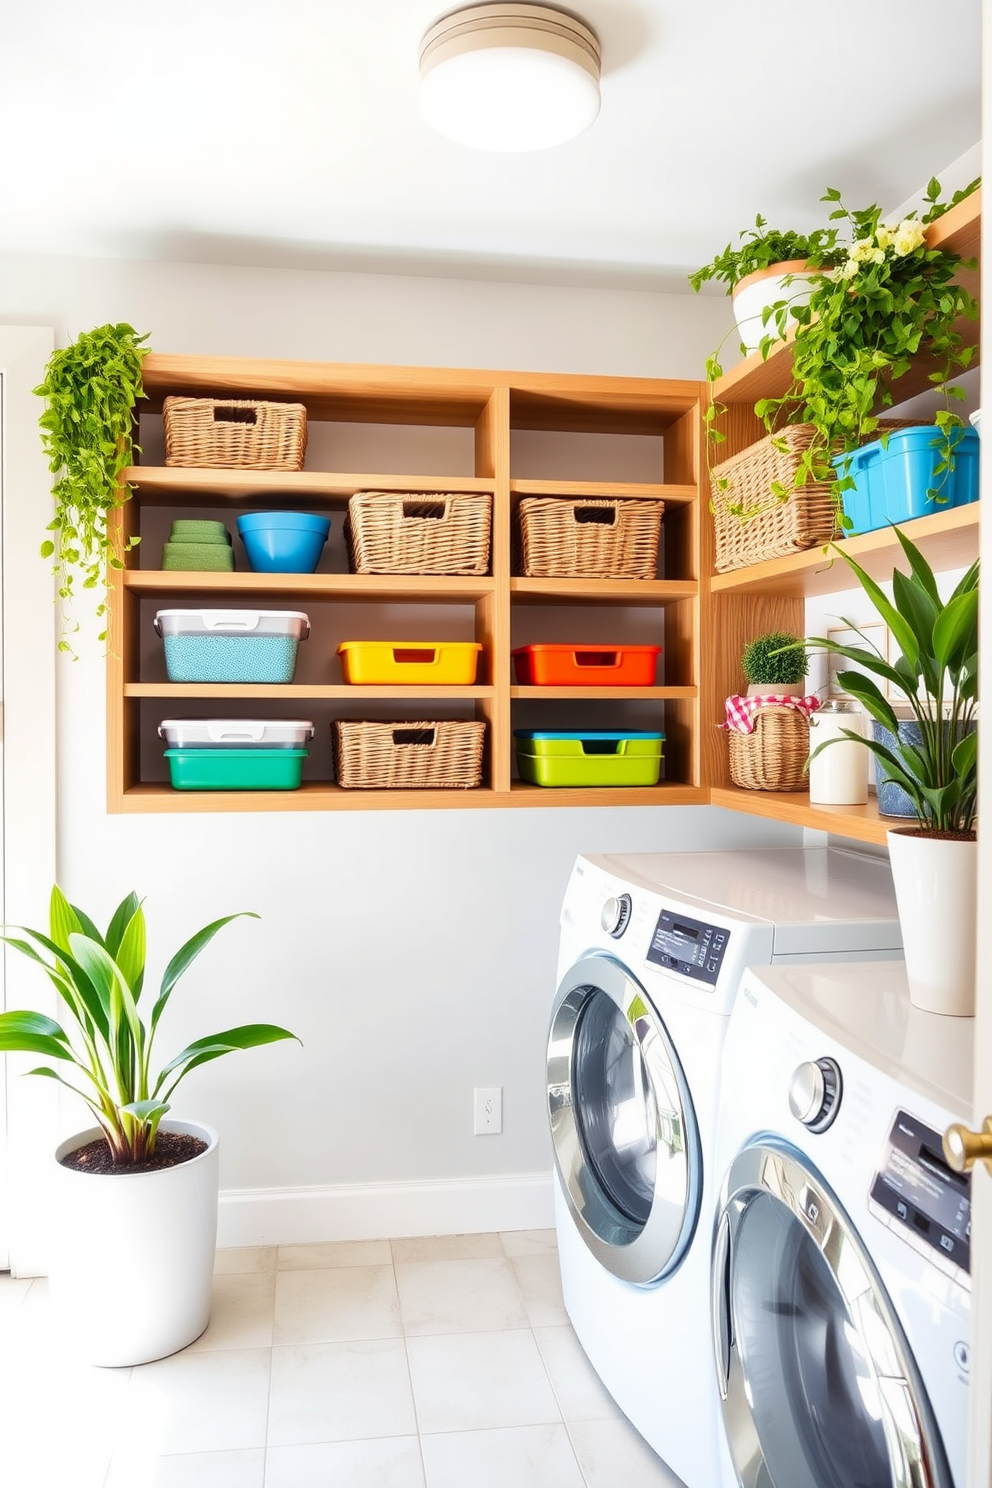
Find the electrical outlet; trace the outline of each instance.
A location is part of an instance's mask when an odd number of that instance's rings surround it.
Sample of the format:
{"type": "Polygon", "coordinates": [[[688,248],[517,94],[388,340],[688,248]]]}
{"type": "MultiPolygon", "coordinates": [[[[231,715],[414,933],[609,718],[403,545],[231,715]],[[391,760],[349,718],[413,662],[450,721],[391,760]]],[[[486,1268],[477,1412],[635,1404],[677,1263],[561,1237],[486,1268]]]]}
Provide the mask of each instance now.
{"type": "Polygon", "coordinates": [[[476,1087],[474,1091],[474,1135],[500,1134],[502,1130],[502,1087],[476,1087]]]}

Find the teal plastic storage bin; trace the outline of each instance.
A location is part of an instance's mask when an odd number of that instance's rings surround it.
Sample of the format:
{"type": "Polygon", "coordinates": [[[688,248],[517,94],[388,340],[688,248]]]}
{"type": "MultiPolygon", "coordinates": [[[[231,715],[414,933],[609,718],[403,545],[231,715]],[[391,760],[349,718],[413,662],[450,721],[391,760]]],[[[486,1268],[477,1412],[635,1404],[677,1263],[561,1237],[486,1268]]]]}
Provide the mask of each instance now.
{"type": "Polygon", "coordinates": [[[163,752],[169,763],[171,786],[181,790],[292,790],[300,787],[303,760],[308,756],[308,750],[301,748],[254,748],[245,749],[223,748],[169,748],[163,752]]]}
{"type": "Polygon", "coordinates": [[[518,772],[522,781],[543,787],[652,786],[659,781],[664,736],[661,732],[631,730],[613,731],[597,730],[555,731],[514,730],[514,743],[518,772]]]}
{"type": "Polygon", "coordinates": [[[865,532],[976,501],[979,493],[979,436],[973,428],[953,431],[955,469],[935,476],[935,467],[941,462],[940,431],[932,424],[891,432],[884,450],[880,438],[848,454],[835,457],[832,463],[839,477],[849,474],[856,482],[855,489],[843,492],[844,510],[853,523],[848,535],[865,532]],[[939,493],[936,498],[927,498],[931,488],[939,493]]]}
{"type": "Polygon", "coordinates": [[[154,627],[163,640],[168,680],[178,682],[243,683],[284,683],[293,681],[298,642],[307,638],[310,628],[308,617],[303,612],[231,610],[164,610],[156,613],[154,627]]]}

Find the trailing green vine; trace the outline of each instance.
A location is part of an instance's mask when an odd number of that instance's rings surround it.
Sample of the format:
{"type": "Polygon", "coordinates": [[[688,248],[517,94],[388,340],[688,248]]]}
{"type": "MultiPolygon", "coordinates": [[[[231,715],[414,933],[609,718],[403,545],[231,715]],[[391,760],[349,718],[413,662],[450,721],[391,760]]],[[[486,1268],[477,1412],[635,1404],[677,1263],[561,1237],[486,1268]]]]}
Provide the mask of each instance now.
{"type": "MultiPolygon", "coordinates": [[[[978,316],[974,298],[955,278],[960,268],[976,266],[948,249],[928,247],[925,228],[980,185],[977,180],[942,204],[938,180],[929,181],[922,218],[912,213],[897,223],[884,225],[878,205],[851,212],[833,187],[820,200],[833,206],[828,221],[846,222],[851,241],[830,248],[836,260],[807,282],[813,287],[807,303],[781,301],[764,312],[768,332],[759,345],[764,359],[784,335],[787,313],[795,323],[791,382],[781,396],[757,401],[754,412],[773,436],[790,424],[812,425],[815,436],[799,459],[791,487],[773,482],[768,499],[785,502],[795,490],[815,482],[835,483],[838,502],[855,484],[847,463],[838,476],[831,462],[835,456],[854,451],[878,430],[879,414],[898,400],[898,383],[921,353],[931,362],[930,385],[944,396],[944,407],[936,413],[939,458],[933,473],[938,487],[927,494],[936,502],[943,500],[940,477],[954,468],[954,450],[963,433],[964,423],[950,403],[965,396],[951,381],[972,363],[975,348],[966,345],[955,323],[978,316]]],[[[706,412],[710,452],[726,438],[718,427],[726,406],[714,401],[706,412]]],[[[711,383],[723,374],[718,351],[707,360],[707,378],[711,383]]],[[[728,480],[714,479],[715,490],[727,491],[728,480]]],[[[743,520],[756,513],[729,506],[743,520]]]]}
{"type": "Polygon", "coordinates": [[[794,260],[803,260],[810,269],[828,267],[842,260],[844,254],[837,250],[838,229],[832,228],[817,229],[808,234],[769,229],[765,218],[758,214],[753,227],[742,231],[738,236],[743,240],[741,246],[735,249],[730,244],[708,264],[688,276],[690,284],[698,292],[705,281],[723,281],[730,293],[742,279],[757,271],[794,260]]]}
{"type": "MultiPolygon", "coordinates": [[[[133,463],[134,407],[143,393],[141,369],[147,335],[138,335],[129,324],[101,326],[51,354],[44,381],[34,392],[48,404],[40,419],[42,441],[52,474],[58,477],[53,487],[56,513],[46,529],[54,535],[41,544],[41,558],[52,559],[65,626],[58,649],[72,653],[64,632],[79,625],[66,623],[67,608],[75,597],[77,577],[83,589],[105,589],[95,614],[105,621],[99,640],[106,641],[108,608],[106,589],[108,568],[122,568],[121,558],[111,550],[108,535],[108,516],[129,499],[133,488],[120,480],[121,473],[133,463]]],[[[140,539],[130,536],[125,545],[132,548],[140,539]]]]}

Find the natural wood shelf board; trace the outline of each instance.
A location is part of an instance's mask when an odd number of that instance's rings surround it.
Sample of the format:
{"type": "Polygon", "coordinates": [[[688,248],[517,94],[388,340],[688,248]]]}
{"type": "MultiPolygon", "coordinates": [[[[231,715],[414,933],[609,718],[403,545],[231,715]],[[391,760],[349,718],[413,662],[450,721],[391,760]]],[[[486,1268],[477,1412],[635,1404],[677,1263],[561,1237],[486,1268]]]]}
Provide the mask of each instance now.
{"type": "Polygon", "coordinates": [[[122,794],[120,809],[127,813],[230,812],[339,810],[486,809],[513,807],[649,805],[658,806],[705,804],[705,792],[693,787],[676,784],[645,788],[544,789],[514,782],[510,792],[499,792],[483,787],[467,790],[346,790],[327,782],[314,782],[293,791],[244,792],[222,791],[178,791],[163,783],[147,783],[131,787],[122,794]]]}
{"type": "MultiPolygon", "coordinates": [[[[791,382],[793,333],[763,361],[760,352],[754,353],[734,366],[712,385],[712,396],[716,402],[754,404],[762,398],[776,398],[785,393],[791,382]]],[[[981,188],[938,219],[928,230],[928,244],[958,253],[965,260],[980,256],[981,188]]],[[[895,384],[896,398],[902,402],[929,388],[929,372],[933,370],[932,360],[926,360],[915,366],[895,384]]],[[[978,345],[980,321],[961,321],[957,327],[967,345],[978,345]]],[[[978,273],[962,270],[958,278],[977,297],[979,289],[978,273]]],[[[977,355],[972,365],[978,366],[977,355]]]]}
{"type": "Polygon", "coordinates": [[[652,805],[665,806],[707,804],[708,792],[703,789],[676,782],[661,781],[656,787],[598,787],[566,788],[537,786],[514,780],[512,784],[509,799],[501,797],[502,803],[517,806],[593,806],[652,805]]]}
{"type": "Polygon", "coordinates": [[[544,701],[574,699],[616,701],[643,699],[648,700],[692,700],[698,696],[697,687],[676,687],[656,686],[634,687],[584,686],[566,686],[513,685],[510,689],[510,699],[544,701]]]}
{"type": "Polygon", "coordinates": [[[863,806],[811,806],[805,793],[777,792],[744,789],[732,787],[713,788],[710,793],[711,805],[779,821],[787,824],[828,832],[860,841],[885,846],[888,828],[901,824],[896,819],[880,817],[874,800],[863,806]]]}
{"type": "Polygon", "coordinates": [[[131,569],[123,574],[124,588],[143,594],[171,594],[220,595],[228,599],[241,597],[247,600],[280,597],[337,600],[404,601],[428,603],[460,602],[473,603],[492,594],[495,586],[492,578],[411,576],[405,575],[213,573],[131,569]]]}
{"type": "Polygon", "coordinates": [[[650,606],[694,598],[698,595],[698,583],[688,580],[652,580],[557,578],[533,578],[517,577],[509,581],[511,599],[527,603],[562,602],[634,605],[639,603],[650,606]]]}
{"type": "Polygon", "coordinates": [[[431,494],[462,493],[493,493],[494,481],[461,475],[379,474],[314,471],[264,471],[139,465],[125,469],[121,479],[138,487],[143,505],[183,506],[205,506],[204,496],[245,505],[263,503],[274,505],[327,502],[339,507],[356,492],[374,490],[431,494]]]}
{"type": "MultiPolygon", "coordinates": [[[[711,593],[737,593],[814,596],[858,588],[858,579],[833,549],[819,547],[787,557],[772,560],[711,578],[711,593]]],[[[969,566],[976,556],[980,502],[945,510],[901,524],[901,530],[919,545],[935,571],[969,566]]],[[[875,580],[890,580],[894,567],[908,572],[908,564],[892,528],[888,527],[841,540],[838,546],[853,557],[875,580]]]]}
{"type": "Polygon", "coordinates": [[[696,404],[700,389],[700,383],[664,381],[652,383],[642,379],[610,378],[608,388],[604,380],[537,374],[514,374],[510,378],[510,430],[521,429],[569,432],[661,435],[696,404]]]}
{"type": "Polygon", "coordinates": [[[534,480],[510,479],[511,496],[553,496],[579,500],[610,499],[631,499],[662,500],[666,506],[687,505],[697,500],[696,486],[641,483],[534,480]]]}
{"type": "Polygon", "coordinates": [[[374,687],[365,685],[302,683],[275,684],[135,682],[124,685],[124,698],[197,699],[216,699],[220,705],[225,699],[320,700],[376,701],[449,699],[469,701],[491,699],[495,694],[494,687],[483,685],[462,686],[446,685],[389,685],[374,687]]]}
{"type": "Polygon", "coordinates": [[[697,382],[612,377],[606,389],[603,379],[592,375],[536,373],[189,356],[150,353],[141,367],[148,411],[158,412],[166,393],[304,402],[312,420],[475,426],[496,389],[510,389],[512,427],[550,430],[658,434],[693,406],[700,390],[697,382]]]}

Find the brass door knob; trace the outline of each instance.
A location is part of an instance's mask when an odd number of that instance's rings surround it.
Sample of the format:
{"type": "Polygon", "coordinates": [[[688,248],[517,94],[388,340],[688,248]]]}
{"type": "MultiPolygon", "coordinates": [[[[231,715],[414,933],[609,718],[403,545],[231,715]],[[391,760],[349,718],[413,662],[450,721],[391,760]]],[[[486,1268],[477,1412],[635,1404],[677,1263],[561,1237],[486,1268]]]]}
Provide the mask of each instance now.
{"type": "Polygon", "coordinates": [[[963,1124],[954,1124],[947,1129],[943,1137],[943,1151],[948,1164],[957,1172],[969,1172],[978,1160],[992,1165],[992,1116],[985,1119],[981,1133],[973,1131],[963,1124]]]}

